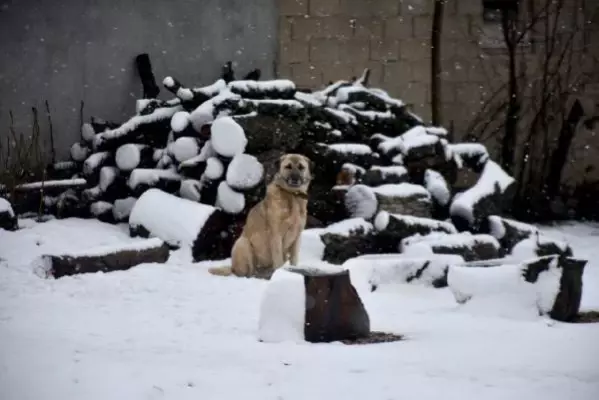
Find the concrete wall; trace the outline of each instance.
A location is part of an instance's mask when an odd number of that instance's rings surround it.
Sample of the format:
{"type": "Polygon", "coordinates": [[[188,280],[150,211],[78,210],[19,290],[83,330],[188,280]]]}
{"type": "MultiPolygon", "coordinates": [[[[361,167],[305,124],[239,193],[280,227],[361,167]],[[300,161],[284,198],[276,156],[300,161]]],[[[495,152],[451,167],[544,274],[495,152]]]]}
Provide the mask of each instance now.
{"type": "MultiPolygon", "coordinates": [[[[230,60],[237,62],[240,75],[254,68],[260,68],[266,78],[273,78],[277,41],[277,13],[276,0],[128,0],[108,1],[86,0],[0,0],[0,137],[5,139],[8,129],[8,112],[13,111],[18,129],[29,132],[31,107],[36,106],[41,110],[46,99],[50,104],[59,155],[66,155],[70,145],[79,138],[79,110],[81,100],[85,102],[84,114],[86,118],[92,115],[121,121],[134,112],[135,100],[143,94],[134,63],[136,54],[149,52],[157,81],[161,82],[164,77],[171,74],[182,82],[194,86],[208,84],[218,77],[222,63],[230,60]]],[[[162,89],[160,97],[169,97],[162,89]]]]}

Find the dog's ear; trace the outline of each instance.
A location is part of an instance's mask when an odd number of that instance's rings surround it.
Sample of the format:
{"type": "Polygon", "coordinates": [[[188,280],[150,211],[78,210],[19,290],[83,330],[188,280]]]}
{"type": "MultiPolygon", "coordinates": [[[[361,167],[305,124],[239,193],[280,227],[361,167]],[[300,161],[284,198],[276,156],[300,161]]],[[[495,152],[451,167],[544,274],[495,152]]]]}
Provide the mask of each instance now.
{"type": "Polygon", "coordinates": [[[276,160],[275,161],[275,170],[277,174],[280,171],[281,167],[281,165],[286,157],[285,153],[284,155],[282,155],[276,160]]]}
{"type": "Polygon", "coordinates": [[[309,169],[310,172],[313,177],[315,166],[316,165],[314,161],[313,161],[309,158],[305,156],[303,156],[304,159],[308,165],[309,169]]]}

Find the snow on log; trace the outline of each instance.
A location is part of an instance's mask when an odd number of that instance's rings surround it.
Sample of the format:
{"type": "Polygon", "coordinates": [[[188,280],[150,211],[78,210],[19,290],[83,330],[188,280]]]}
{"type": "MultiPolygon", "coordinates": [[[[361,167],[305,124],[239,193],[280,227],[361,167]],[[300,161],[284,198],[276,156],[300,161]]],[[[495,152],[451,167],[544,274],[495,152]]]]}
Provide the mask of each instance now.
{"type": "Polygon", "coordinates": [[[378,201],[373,189],[365,185],[359,184],[350,187],[345,194],[344,204],[350,217],[357,217],[366,219],[370,219],[374,217],[378,209],[378,201]]]}
{"type": "Polygon", "coordinates": [[[134,169],[130,175],[127,184],[131,190],[134,196],[139,196],[147,190],[151,188],[156,188],[169,193],[176,193],[180,187],[181,176],[176,172],[171,170],[149,169],[134,169]]]}
{"type": "Polygon", "coordinates": [[[248,154],[239,154],[234,156],[227,168],[226,177],[226,182],[230,188],[241,191],[253,189],[254,188],[263,182],[264,174],[264,168],[257,158],[248,154]]]}
{"type": "Polygon", "coordinates": [[[513,196],[514,186],[515,180],[511,177],[497,164],[489,159],[485,165],[482,173],[477,183],[471,188],[463,192],[456,195],[450,207],[450,212],[452,220],[456,227],[461,231],[471,230],[477,232],[481,232],[488,216],[499,214],[510,204],[513,196]]]}
{"type": "Polygon", "coordinates": [[[249,99],[293,99],[296,91],[295,83],[289,80],[281,79],[277,80],[262,81],[246,80],[230,81],[227,86],[230,91],[243,97],[249,99]]]}
{"type": "Polygon", "coordinates": [[[450,150],[455,154],[457,154],[466,166],[476,172],[482,172],[487,162],[490,158],[487,150],[485,146],[479,143],[458,143],[449,145],[450,150]]]}
{"type": "Polygon", "coordinates": [[[172,93],[183,102],[188,102],[194,100],[194,93],[190,88],[183,87],[181,83],[172,77],[169,76],[164,78],[163,85],[172,93]]]}
{"type": "Polygon", "coordinates": [[[407,182],[408,178],[408,171],[404,166],[396,165],[394,166],[373,166],[364,173],[361,182],[362,183],[368,186],[380,186],[386,184],[397,184],[407,182]]]}
{"type": "Polygon", "coordinates": [[[147,263],[165,263],[169,256],[169,249],[162,240],[155,238],[146,240],[141,240],[117,246],[101,246],[87,250],[66,254],[44,255],[36,262],[43,270],[46,276],[57,278],[84,273],[109,272],[129,269],[137,265],[147,263]]]}
{"type": "Polygon", "coordinates": [[[150,147],[146,145],[131,143],[120,146],[116,151],[115,156],[115,163],[118,168],[123,171],[131,171],[136,168],[148,168],[154,165],[154,150],[150,147]]]}
{"type": "Polygon", "coordinates": [[[315,181],[325,183],[335,182],[338,174],[341,170],[344,164],[350,163],[366,169],[370,168],[374,164],[378,162],[379,158],[378,154],[373,152],[369,146],[357,143],[338,143],[332,144],[316,143],[305,145],[302,152],[304,154],[314,162],[314,169],[315,181]]]}
{"type": "Polygon", "coordinates": [[[426,218],[431,217],[432,209],[432,201],[430,193],[422,186],[409,183],[400,183],[398,184],[386,184],[372,188],[379,204],[379,210],[387,211],[393,214],[403,214],[426,218]]]}
{"type": "Polygon", "coordinates": [[[434,254],[451,254],[460,255],[466,261],[473,261],[494,259],[500,257],[500,244],[493,236],[484,234],[472,234],[468,232],[449,234],[436,232],[425,235],[418,234],[401,240],[401,252],[408,252],[410,247],[417,246],[428,246],[434,254]]]}
{"type": "Polygon", "coordinates": [[[112,208],[112,212],[114,221],[119,222],[127,222],[132,209],[138,199],[134,197],[128,197],[121,199],[116,199],[112,208]]]}
{"type": "Polygon", "coordinates": [[[99,171],[103,166],[112,164],[114,159],[112,153],[106,151],[92,154],[84,161],[83,166],[83,174],[88,180],[91,184],[95,184],[99,178],[99,171]]]}
{"type": "Polygon", "coordinates": [[[310,342],[330,342],[344,340],[353,340],[366,337],[370,334],[370,319],[357,291],[351,283],[349,271],[333,266],[324,265],[320,266],[283,267],[277,270],[269,281],[261,301],[258,328],[259,340],[265,342],[305,341],[310,342]]]}
{"type": "Polygon", "coordinates": [[[91,123],[83,123],[81,127],[81,136],[82,140],[86,143],[92,144],[93,141],[96,134],[96,133],[91,123]]]}
{"type": "Polygon", "coordinates": [[[200,202],[201,196],[202,185],[199,180],[191,179],[186,179],[181,181],[179,192],[179,196],[185,199],[192,200],[190,201],[200,202]]]}
{"type": "Polygon", "coordinates": [[[339,265],[350,259],[357,257],[364,254],[370,254],[398,252],[398,246],[396,241],[389,249],[388,243],[379,239],[375,232],[371,223],[362,218],[351,218],[330,225],[324,229],[320,236],[321,240],[325,247],[323,253],[323,260],[329,263],[339,265]]]}
{"type": "Polygon", "coordinates": [[[452,195],[450,186],[441,173],[431,169],[426,169],[424,176],[424,186],[431,195],[433,200],[432,205],[432,217],[436,219],[447,219],[449,216],[449,206],[452,195]]]}
{"type": "Polygon", "coordinates": [[[190,116],[189,112],[185,111],[180,111],[175,113],[171,119],[171,128],[175,140],[181,137],[198,137],[198,132],[196,132],[192,125],[190,120],[190,116]]]}
{"type": "Polygon", "coordinates": [[[147,144],[153,146],[158,146],[163,143],[170,129],[170,118],[177,112],[182,110],[181,105],[169,105],[171,106],[161,107],[154,110],[149,114],[145,115],[138,115],[134,116],[117,128],[104,131],[96,135],[93,143],[95,151],[115,150],[119,147],[124,144],[138,141],[143,144],[147,144]]]}
{"type": "Polygon", "coordinates": [[[369,264],[363,266],[369,268],[368,281],[371,291],[375,291],[382,286],[393,284],[416,284],[438,288],[447,287],[447,271],[450,266],[464,263],[464,259],[460,255],[437,254],[419,254],[413,257],[402,254],[400,255],[370,255],[358,257],[350,262],[361,264],[356,267],[361,268],[363,264],[369,264]]]}
{"type": "Polygon", "coordinates": [[[245,198],[243,194],[234,190],[228,185],[226,181],[221,181],[217,189],[217,196],[215,206],[223,209],[226,213],[235,215],[241,213],[245,209],[246,205],[245,198]]]}
{"type": "Polygon", "coordinates": [[[11,230],[16,230],[18,227],[18,220],[9,201],[7,199],[0,197],[0,229],[11,230]]]}
{"type": "Polygon", "coordinates": [[[198,155],[200,151],[200,147],[196,138],[190,137],[180,137],[177,139],[167,147],[170,155],[179,163],[189,160],[198,155]]]}
{"type": "Polygon", "coordinates": [[[90,211],[91,215],[102,222],[110,223],[114,221],[113,216],[113,209],[114,205],[112,203],[105,201],[97,201],[90,204],[90,211]]]}
{"type": "Polygon", "coordinates": [[[100,168],[98,183],[96,186],[83,190],[82,197],[85,201],[90,202],[102,199],[102,200],[113,201],[117,198],[127,196],[128,194],[128,190],[125,178],[119,175],[119,171],[116,167],[108,166],[100,168]]]}
{"type": "Polygon", "coordinates": [[[223,176],[225,171],[225,167],[220,159],[216,157],[209,157],[206,161],[206,167],[203,174],[207,179],[214,181],[221,179],[223,176]]]}
{"type": "Polygon", "coordinates": [[[535,235],[540,231],[535,226],[531,225],[511,219],[505,218],[496,215],[492,215],[487,218],[486,223],[482,226],[481,231],[488,233],[497,239],[501,244],[506,253],[511,252],[515,245],[523,240],[535,235]]]}
{"type": "Polygon", "coordinates": [[[211,144],[216,153],[226,158],[233,158],[235,155],[242,154],[245,150],[248,141],[242,127],[231,117],[219,117],[211,124],[211,144]]]}
{"type": "MultiPolygon", "coordinates": [[[[114,129],[120,126],[120,124],[115,122],[109,121],[107,121],[101,118],[92,116],[90,119],[90,123],[92,126],[96,134],[104,132],[104,131],[114,129]]],[[[95,137],[94,135],[94,139],[95,141],[95,137]]]]}
{"type": "Polygon", "coordinates": [[[552,255],[556,255],[564,257],[571,257],[573,253],[572,249],[568,243],[549,237],[538,232],[534,232],[527,238],[516,243],[511,250],[510,255],[519,258],[530,258],[547,256],[552,255]]]}
{"type": "Polygon", "coordinates": [[[219,94],[204,102],[191,112],[189,118],[193,127],[198,133],[202,132],[202,128],[207,125],[211,124],[214,120],[217,113],[217,108],[230,102],[236,102],[241,101],[241,97],[228,90],[222,90],[219,94]]]}
{"type": "Polygon", "coordinates": [[[71,146],[70,151],[70,156],[72,160],[78,162],[82,162],[87,159],[91,151],[89,147],[85,144],[83,144],[79,142],[76,142],[71,146]]]}
{"type": "Polygon", "coordinates": [[[481,262],[465,266],[451,266],[448,271],[448,284],[457,302],[466,305],[470,309],[478,309],[485,314],[496,313],[506,316],[526,316],[534,319],[540,314],[562,321],[573,321],[578,314],[582,292],[582,277],[587,261],[555,256],[547,256],[520,263],[502,263],[502,259],[492,264],[481,262]]]}

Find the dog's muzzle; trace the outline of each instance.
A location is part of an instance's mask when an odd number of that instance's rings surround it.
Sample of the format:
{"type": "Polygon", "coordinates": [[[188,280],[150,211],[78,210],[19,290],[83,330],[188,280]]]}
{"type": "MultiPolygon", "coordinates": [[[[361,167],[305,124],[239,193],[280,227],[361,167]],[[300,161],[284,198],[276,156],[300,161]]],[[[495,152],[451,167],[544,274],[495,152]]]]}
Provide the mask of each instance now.
{"type": "Polygon", "coordinates": [[[302,186],[303,182],[303,178],[302,177],[299,173],[293,173],[288,176],[287,180],[287,184],[293,187],[297,187],[302,186]]]}

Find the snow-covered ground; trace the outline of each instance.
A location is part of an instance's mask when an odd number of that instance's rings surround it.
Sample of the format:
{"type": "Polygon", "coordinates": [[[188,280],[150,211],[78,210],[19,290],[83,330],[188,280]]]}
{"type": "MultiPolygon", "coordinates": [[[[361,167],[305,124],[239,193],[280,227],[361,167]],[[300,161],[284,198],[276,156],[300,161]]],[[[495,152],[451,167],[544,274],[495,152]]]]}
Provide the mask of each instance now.
{"type": "MultiPolygon", "coordinates": [[[[135,241],[128,236],[126,226],[113,226],[89,220],[70,219],[39,224],[21,221],[28,228],[15,232],[0,231],[0,400],[13,400],[260,399],[383,399],[569,399],[596,399],[599,392],[599,324],[557,324],[540,317],[516,318],[472,312],[470,308],[458,306],[449,290],[410,285],[387,285],[370,294],[357,273],[352,276],[369,312],[373,329],[406,334],[406,341],[373,345],[261,343],[256,340],[259,305],[267,281],[218,277],[207,274],[208,263],[191,264],[185,251],[174,252],[166,265],[142,265],[123,272],[88,274],[48,281],[33,274],[32,261],[41,254],[135,241]]],[[[582,308],[599,310],[599,224],[567,224],[543,229],[547,234],[570,241],[578,257],[588,258],[582,308]]],[[[315,232],[304,233],[302,260],[318,258],[321,249],[315,232]]]]}

